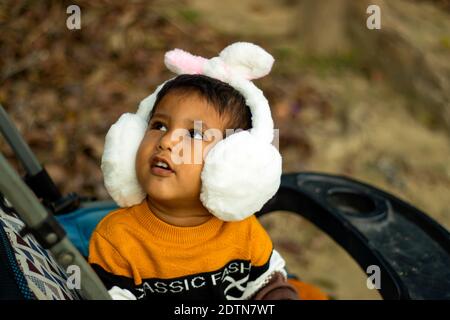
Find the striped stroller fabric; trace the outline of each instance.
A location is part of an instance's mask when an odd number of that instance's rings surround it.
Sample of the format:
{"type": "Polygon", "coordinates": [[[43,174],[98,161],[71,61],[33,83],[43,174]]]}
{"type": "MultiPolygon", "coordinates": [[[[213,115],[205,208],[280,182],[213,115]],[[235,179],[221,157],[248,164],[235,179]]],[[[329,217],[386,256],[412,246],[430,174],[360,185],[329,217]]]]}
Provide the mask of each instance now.
{"type": "MultiPolygon", "coordinates": [[[[79,299],[77,292],[68,288],[66,281],[67,277],[66,273],[56,262],[51,253],[43,248],[32,235],[21,236],[20,231],[25,225],[18,217],[14,210],[0,201],[0,228],[2,228],[7,239],[0,239],[2,241],[8,240],[11,247],[11,252],[14,256],[16,265],[20,270],[15,269],[17,274],[16,281],[17,285],[22,287],[26,284],[29,289],[28,293],[23,287],[21,291],[26,299],[51,300],[70,300],[79,299]]],[[[9,260],[14,264],[14,259],[9,260]]]]}
{"type": "Polygon", "coordinates": [[[35,299],[34,295],[30,290],[28,286],[27,281],[17,262],[13,249],[10,244],[8,237],[4,229],[4,225],[0,223],[0,300],[28,300],[35,299]]]}

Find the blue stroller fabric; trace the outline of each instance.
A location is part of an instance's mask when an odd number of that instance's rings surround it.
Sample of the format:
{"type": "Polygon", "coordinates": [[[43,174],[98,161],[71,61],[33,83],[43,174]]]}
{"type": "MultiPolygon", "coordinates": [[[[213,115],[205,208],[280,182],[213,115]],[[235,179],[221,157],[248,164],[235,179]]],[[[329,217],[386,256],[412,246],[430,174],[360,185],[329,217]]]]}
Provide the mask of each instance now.
{"type": "Polygon", "coordinates": [[[88,256],[88,251],[89,241],[92,234],[98,223],[110,212],[118,208],[118,207],[113,201],[102,201],[104,202],[84,203],[82,207],[70,213],[62,215],[56,216],[56,218],[66,231],[68,237],[80,252],[86,257],[88,256]]]}

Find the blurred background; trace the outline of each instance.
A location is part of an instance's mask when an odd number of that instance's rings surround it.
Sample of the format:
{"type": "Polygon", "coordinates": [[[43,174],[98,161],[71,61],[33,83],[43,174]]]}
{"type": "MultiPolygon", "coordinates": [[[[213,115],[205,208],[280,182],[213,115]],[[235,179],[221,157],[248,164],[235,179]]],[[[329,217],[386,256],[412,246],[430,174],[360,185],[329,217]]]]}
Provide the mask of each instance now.
{"type": "MultiPolygon", "coordinates": [[[[420,208],[446,227],[450,229],[450,18],[450,0],[331,0],[239,0],[217,1],[202,0],[102,1],[0,1],[0,101],[61,190],[106,199],[108,195],[103,185],[100,163],[106,132],[122,113],[135,111],[140,100],[152,92],[156,85],[171,76],[162,63],[166,51],[177,47],[205,57],[212,57],[231,42],[253,41],[268,51],[277,59],[271,74],[255,82],[269,98],[276,127],[280,130],[280,151],[284,159],[283,172],[314,171],[346,175],[369,183],[386,190],[420,208]],[[371,3],[381,7],[381,30],[367,30],[367,8],[371,3]],[[68,30],[66,7],[76,3],[81,9],[81,30],[68,30]]],[[[276,247],[287,260],[288,270],[308,282],[315,283],[335,299],[380,299],[378,292],[366,288],[366,275],[347,254],[326,235],[305,220],[284,211],[281,215],[264,217],[262,222],[272,236],[276,247]]],[[[6,143],[0,138],[0,151],[23,173],[6,143]]]]}

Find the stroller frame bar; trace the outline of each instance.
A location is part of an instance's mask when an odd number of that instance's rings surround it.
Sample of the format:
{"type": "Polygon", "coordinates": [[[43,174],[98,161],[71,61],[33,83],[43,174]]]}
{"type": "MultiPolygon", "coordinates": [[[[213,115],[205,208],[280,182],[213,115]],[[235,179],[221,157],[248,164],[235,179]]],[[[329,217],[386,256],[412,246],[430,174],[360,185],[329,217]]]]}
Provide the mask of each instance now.
{"type": "Polygon", "coordinates": [[[0,191],[15,209],[26,226],[27,230],[36,235],[38,238],[45,239],[50,251],[60,265],[66,270],[70,266],[78,266],[80,270],[80,288],[76,288],[82,297],[86,299],[102,299],[107,300],[111,299],[106,289],[98,277],[81,254],[70,241],[65,234],[60,232],[55,226],[57,226],[62,229],[53,217],[53,215],[47,211],[34,194],[21,179],[9,164],[3,155],[0,152],[0,191]]]}
{"type": "Polygon", "coordinates": [[[1,104],[0,105],[0,131],[24,167],[28,175],[33,176],[37,174],[43,170],[42,166],[20,134],[18,130],[11,120],[1,104]]]}

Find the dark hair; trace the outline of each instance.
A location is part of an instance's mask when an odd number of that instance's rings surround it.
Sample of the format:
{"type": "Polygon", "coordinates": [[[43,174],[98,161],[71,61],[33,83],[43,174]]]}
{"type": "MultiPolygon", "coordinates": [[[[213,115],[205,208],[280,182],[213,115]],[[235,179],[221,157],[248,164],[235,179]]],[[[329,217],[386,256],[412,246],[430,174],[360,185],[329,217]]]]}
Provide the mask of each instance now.
{"type": "Polygon", "coordinates": [[[227,120],[226,128],[247,130],[251,128],[251,113],[249,107],[246,105],[244,97],[236,90],[228,84],[219,80],[203,75],[196,75],[182,74],[167,82],[158,93],[155,102],[154,107],[150,115],[150,120],[158,104],[162,99],[166,95],[170,92],[175,90],[183,92],[188,92],[193,91],[198,93],[208,101],[218,112],[220,116],[225,116],[227,120]]]}

